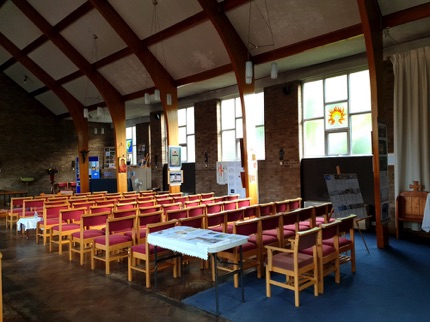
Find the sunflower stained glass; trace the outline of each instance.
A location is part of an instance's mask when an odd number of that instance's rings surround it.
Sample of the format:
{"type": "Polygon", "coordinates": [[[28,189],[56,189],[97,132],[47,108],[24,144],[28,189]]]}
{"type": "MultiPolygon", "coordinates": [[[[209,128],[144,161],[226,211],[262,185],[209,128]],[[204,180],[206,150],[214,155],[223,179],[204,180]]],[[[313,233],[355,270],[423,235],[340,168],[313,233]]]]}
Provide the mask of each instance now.
{"type": "Polygon", "coordinates": [[[327,130],[340,128],[344,128],[348,127],[348,109],[347,102],[341,102],[339,103],[329,104],[324,108],[326,109],[325,114],[325,121],[327,130]]]}

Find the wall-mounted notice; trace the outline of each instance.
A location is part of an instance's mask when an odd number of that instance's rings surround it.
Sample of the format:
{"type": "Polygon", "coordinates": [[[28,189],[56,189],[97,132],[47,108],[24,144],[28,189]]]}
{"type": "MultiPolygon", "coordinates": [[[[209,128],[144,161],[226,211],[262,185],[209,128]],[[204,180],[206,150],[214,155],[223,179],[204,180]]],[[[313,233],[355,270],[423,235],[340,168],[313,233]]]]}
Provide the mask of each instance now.
{"type": "Polygon", "coordinates": [[[359,218],[365,218],[367,215],[356,174],[325,174],[324,176],[328,192],[333,208],[333,217],[338,218],[342,218],[354,213],[359,218]]]}

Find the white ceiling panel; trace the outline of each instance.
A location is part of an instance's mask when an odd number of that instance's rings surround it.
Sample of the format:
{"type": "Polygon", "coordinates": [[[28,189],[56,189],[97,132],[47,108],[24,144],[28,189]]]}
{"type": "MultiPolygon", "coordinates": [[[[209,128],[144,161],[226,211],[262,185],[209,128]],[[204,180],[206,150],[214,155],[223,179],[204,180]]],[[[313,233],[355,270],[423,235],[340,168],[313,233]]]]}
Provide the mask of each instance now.
{"type": "Polygon", "coordinates": [[[86,106],[95,104],[103,100],[101,95],[93,84],[86,76],[83,76],[78,78],[63,85],[63,87],[67,90],[78,100],[84,105],[86,106]]]}
{"type": "Polygon", "coordinates": [[[48,41],[27,55],[37,64],[43,69],[52,77],[56,80],[74,72],[79,69],[67,58],[67,56],[60,51],[51,41],[48,41]],[[47,59],[48,56],[51,59],[47,59]]]}
{"type": "Polygon", "coordinates": [[[20,86],[29,92],[33,91],[45,85],[40,81],[27,69],[19,63],[15,63],[10,67],[3,72],[7,75],[12,79],[20,86]]]}
{"type": "Polygon", "coordinates": [[[210,22],[205,22],[174,37],[172,37],[156,45],[149,47],[151,51],[169,72],[175,80],[187,76],[191,75],[230,63],[228,54],[222,42],[215,29],[210,22]]]}
{"type": "Polygon", "coordinates": [[[133,31],[137,34],[140,39],[144,39],[159,31],[169,27],[197,13],[202,10],[197,0],[188,0],[184,1],[172,0],[166,0],[158,1],[158,5],[154,6],[150,0],[143,1],[141,0],[127,0],[127,5],[124,5],[124,0],[109,0],[110,3],[121,16],[129,25],[133,31]]]}
{"type": "Polygon", "coordinates": [[[68,113],[68,111],[66,107],[63,103],[58,97],[58,96],[51,91],[49,91],[34,97],[36,98],[36,99],[49,109],[56,115],[65,114],[63,113],[68,113]]]}
{"type": "Polygon", "coordinates": [[[12,57],[11,54],[2,47],[0,45],[0,65],[1,65],[7,61],[12,57]]]}
{"type": "Polygon", "coordinates": [[[64,29],[61,33],[65,38],[87,61],[92,63],[113,53],[127,46],[125,44],[119,36],[110,26],[102,16],[96,10],[92,10],[70,26],[64,29]],[[95,35],[98,39],[93,39],[95,35]]]}
{"type": "Polygon", "coordinates": [[[69,14],[75,10],[84,3],[87,1],[83,0],[60,0],[62,1],[54,0],[29,0],[28,2],[53,26],[63,19],[69,14]]]}
{"type": "Polygon", "coordinates": [[[19,48],[22,49],[42,34],[38,28],[34,26],[28,18],[10,1],[6,1],[6,3],[1,7],[0,14],[0,31],[11,41],[19,48]]]}
{"type": "Polygon", "coordinates": [[[99,70],[102,75],[123,95],[129,94],[153,86],[152,78],[146,76],[148,75],[146,70],[138,58],[134,55],[129,55],[129,56],[114,62],[100,69],[99,70]]]}

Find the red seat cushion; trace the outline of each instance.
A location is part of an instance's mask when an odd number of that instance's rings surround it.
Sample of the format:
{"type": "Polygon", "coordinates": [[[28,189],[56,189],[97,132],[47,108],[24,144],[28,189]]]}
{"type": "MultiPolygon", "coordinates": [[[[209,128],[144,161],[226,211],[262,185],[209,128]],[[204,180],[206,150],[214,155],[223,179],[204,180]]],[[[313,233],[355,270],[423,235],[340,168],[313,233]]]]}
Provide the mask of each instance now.
{"type": "MultiPolygon", "coordinates": [[[[115,245],[131,241],[131,237],[123,235],[114,234],[109,236],[109,245],[115,245]]],[[[101,237],[97,237],[94,239],[94,243],[105,245],[106,244],[106,240],[105,236],[99,236],[101,237]]]]}
{"type": "MultiPolygon", "coordinates": [[[[78,224],[64,224],[66,225],[62,225],[62,231],[68,231],[73,230],[80,229],[80,225],[78,224]]],[[[53,231],[58,231],[60,227],[59,226],[55,226],[51,229],[53,229],[53,231]]]]}
{"type": "MultiPolygon", "coordinates": [[[[101,230],[97,230],[93,229],[95,230],[87,230],[83,231],[83,237],[84,239],[93,238],[101,236],[105,235],[103,234],[105,233],[101,230]]],[[[80,231],[72,234],[73,237],[76,238],[80,238],[81,233],[80,231]]]]}

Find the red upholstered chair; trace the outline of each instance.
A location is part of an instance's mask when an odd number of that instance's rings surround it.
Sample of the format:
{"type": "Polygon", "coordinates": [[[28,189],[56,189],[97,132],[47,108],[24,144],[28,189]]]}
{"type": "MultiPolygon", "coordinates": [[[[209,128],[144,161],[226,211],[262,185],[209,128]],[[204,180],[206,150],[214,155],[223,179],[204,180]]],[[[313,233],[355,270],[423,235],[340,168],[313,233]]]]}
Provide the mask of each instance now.
{"type": "Polygon", "coordinates": [[[296,212],[292,211],[290,212],[284,212],[280,214],[282,214],[283,236],[283,242],[282,247],[289,247],[292,241],[295,237],[295,235],[298,230],[298,225],[297,216],[296,212]]]}
{"type": "Polygon", "coordinates": [[[68,182],[58,182],[57,187],[58,187],[58,191],[61,191],[68,190],[69,186],[68,188],[68,182]]]}
{"type": "Polygon", "coordinates": [[[95,266],[95,261],[97,260],[105,263],[105,273],[110,275],[110,262],[120,260],[127,257],[127,249],[133,245],[133,238],[129,236],[124,235],[124,231],[132,231],[135,224],[136,216],[126,216],[128,217],[112,218],[108,218],[106,222],[106,231],[104,236],[94,237],[93,244],[91,251],[91,269],[94,270],[95,266]]]}
{"type": "Polygon", "coordinates": [[[7,212],[6,217],[6,230],[8,227],[12,230],[14,223],[15,225],[18,220],[20,216],[21,217],[23,210],[24,199],[25,200],[30,200],[34,197],[28,196],[30,197],[12,197],[10,200],[10,210],[7,212]]]}
{"type": "Polygon", "coordinates": [[[170,197],[164,197],[166,198],[161,198],[156,200],[157,202],[157,204],[161,205],[165,205],[174,203],[174,199],[170,197]]]}
{"type": "Polygon", "coordinates": [[[187,209],[188,213],[187,217],[193,217],[203,215],[207,214],[206,213],[206,205],[198,205],[200,206],[189,207],[184,209],[187,209]]]}
{"type": "Polygon", "coordinates": [[[155,199],[139,200],[138,198],[137,203],[139,208],[142,207],[150,207],[155,205],[156,204],[156,200],[155,199]]]}
{"type": "Polygon", "coordinates": [[[259,217],[271,215],[275,213],[275,204],[272,202],[269,203],[259,204],[259,217]]]}
{"type": "Polygon", "coordinates": [[[91,212],[90,211],[90,207],[95,205],[95,201],[93,200],[88,200],[84,202],[74,203],[73,206],[75,208],[80,208],[85,207],[87,209],[87,213],[91,212]]]}
{"type": "Polygon", "coordinates": [[[314,228],[306,231],[298,232],[295,236],[292,249],[282,248],[270,246],[266,246],[267,251],[266,272],[266,293],[267,297],[271,297],[271,285],[282,287],[294,291],[295,297],[295,306],[300,307],[300,291],[312,286],[314,287],[314,295],[318,297],[318,261],[317,242],[321,229],[319,228],[314,228]],[[281,281],[272,278],[272,273],[284,274],[286,278],[281,281]],[[301,253],[305,249],[311,249],[311,254],[307,254],[301,253]]]}
{"type": "Polygon", "coordinates": [[[71,208],[69,209],[61,209],[59,217],[59,224],[51,228],[51,232],[49,241],[50,243],[49,250],[52,251],[52,245],[57,244],[59,248],[59,254],[62,255],[62,249],[65,244],[69,245],[69,239],[72,234],[80,230],[80,222],[81,218],[86,212],[86,208],[71,208]]]}
{"type": "Polygon", "coordinates": [[[187,196],[174,196],[173,199],[174,199],[174,203],[180,202],[182,205],[183,208],[185,204],[184,204],[186,200],[187,202],[188,198],[187,196]]]}
{"type": "Polygon", "coordinates": [[[275,208],[275,213],[278,213],[285,212],[289,211],[289,199],[281,201],[276,201],[274,202],[275,208]]]}
{"type": "Polygon", "coordinates": [[[234,194],[230,195],[227,195],[223,197],[223,201],[227,201],[238,200],[240,198],[240,194],[234,194]]]}
{"type": "Polygon", "coordinates": [[[43,215],[43,211],[46,200],[44,199],[27,199],[23,201],[21,217],[29,217],[33,216],[35,211],[37,211],[40,217],[41,216],[43,215]]]}
{"type": "MultiPolygon", "coordinates": [[[[141,214],[137,215],[135,228],[136,226],[135,238],[136,240],[135,245],[140,244],[146,242],[146,226],[149,224],[159,223],[162,222],[163,214],[162,210],[151,213],[141,214]]],[[[130,233],[126,233],[127,236],[130,233]]]]}
{"type": "Polygon", "coordinates": [[[93,213],[108,212],[112,214],[112,213],[114,209],[114,204],[112,203],[108,204],[102,205],[96,205],[90,206],[89,213],[93,213]]]}
{"type": "MultiPolygon", "coordinates": [[[[243,269],[244,271],[249,269],[255,267],[257,271],[257,277],[261,279],[261,223],[258,217],[257,218],[235,222],[233,228],[233,234],[249,236],[248,241],[242,247],[243,269]]],[[[238,264],[240,260],[240,247],[234,247],[217,253],[216,256],[223,262],[216,266],[219,271],[231,272],[239,268],[238,264]]],[[[239,287],[239,279],[238,274],[234,274],[234,286],[235,288],[239,287]]],[[[215,279],[214,256],[212,256],[212,279],[215,280],[215,279]]]]}
{"type": "Polygon", "coordinates": [[[74,196],[71,198],[69,198],[68,202],[70,207],[72,207],[75,205],[73,204],[79,203],[83,203],[87,201],[87,198],[83,197],[80,197],[78,198],[74,196]]]}
{"type": "Polygon", "coordinates": [[[210,214],[206,214],[206,227],[207,229],[219,232],[226,232],[226,212],[223,211],[221,212],[210,214]]]}
{"type": "Polygon", "coordinates": [[[201,195],[199,194],[194,194],[192,195],[188,195],[188,201],[200,201],[201,199],[201,195]]]}
{"type": "Polygon", "coordinates": [[[332,206],[330,202],[326,202],[328,203],[322,203],[314,206],[315,218],[316,226],[318,226],[324,223],[327,223],[335,221],[335,219],[331,217],[331,212],[332,206]]]}
{"type": "Polygon", "coordinates": [[[73,192],[74,194],[76,191],[76,182],[69,182],[69,187],[73,192]]]}
{"type": "Polygon", "coordinates": [[[206,213],[209,214],[216,213],[220,212],[224,210],[223,207],[223,203],[221,202],[219,203],[210,203],[205,205],[206,207],[206,213]]]}
{"type": "MultiPolygon", "coordinates": [[[[318,238],[317,250],[318,252],[318,285],[319,293],[322,294],[324,293],[324,277],[334,272],[335,276],[335,282],[340,284],[340,275],[339,252],[338,230],[339,222],[335,220],[335,222],[320,225],[321,233],[318,238]],[[324,240],[330,240],[334,241],[332,245],[324,243],[324,240]]],[[[306,254],[311,255],[312,251],[309,249],[305,249],[300,252],[306,254]]]]}
{"type": "Polygon", "coordinates": [[[178,202],[179,203],[171,203],[162,205],[162,209],[164,214],[164,216],[163,220],[166,221],[167,211],[171,210],[175,210],[180,209],[182,208],[182,204],[178,202]]]}
{"type": "Polygon", "coordinates": [[[43,220],[37,223],[36,234],[36,243],[39,243],[39,237],[43,237],[43,245],[46,246],[48,238],[51,234],[51,228],[58,225],[60,216],[60,210],[69,209],[69,204],[62,204],[60,205],[44,206],[43,211],[43,220]]]}
{"type": "Polygon", "coordinates": [[[106,221],[110,215],[110,210],[105,212],[100,212],[92,214],[86,214],[82,215],[80,223],[80,227],[79,232],[72,233],[69,240],[69,259],[71,262],[73,253],[78,253],[80,257],[80,265],[84,265],[84,255],[91,252],[92,243],[95,237],[103,236],[105,232],[106,221]]]}
{"type": "Polygon", "coordinates": [[[196,199],[194,200],[189,200],[184,202],[184,207],[189,208],[187,207],[192,207],[197,206],[201,204],[200,201],[200,199],[196,199]]]}
{"type": "Polygon", "coordinates": [[[210,198],[201,199],[200,202],[200,204],[210,204],[214,203],[214,199],[215,199],[214,197],[210,197],[210,198]]]}
{"type": "Polygon", "coordinates": [[[142,214],[146,213],[150,213],[162,210],[162,206],[160,205],[153,205],[155,206],[143,207],[139,207],[139,213],[142,214]]]}
{"type": "Polygon", "coordinates": [[[259,205],[252,205],[243,208],[244,212],[244,219],[258,218],[259,216],[259,205]]]}
{"type": "MultiPolygon", "coordinates": [[[[264,268],[264,260],[266,256],[266,248],[263,246],[271,245],[269,246],[282,247],[284,243],[283,226],[282,213],[278,213],[280,214],[276,214],[269,216],[264,216],[259,218],[261,225],[261,272],[264,268]]],[[[249,238],[249,241],[254,241],[255,236],[249,238]]]]}
{"type": "Polygon", "coordinates": [[[245,198],[243,199],[237,199],[237,208],[243,208],[251,206],[251,202],[250,198],[245,198]]]}
{"type": "MultiPolygon", "coordinates": [[[[133,246],[128,249],[128,281],[132,281],[133,276],[132,272],[133,270],[145,273],[146,275],[146,287],[151,288],[151,274],[155,271],[154,262],[154,246],[145,242],[137,245],[133,246]],[[143,260],[143,264],[139,263],[143,260]]],[[[172,221],[149,224],[146,227],[146,236],[151,233],[174,227],[178,221],[173,220],[172,221]]],[[[173,268],[173,278],[177,277],[177,259],[171,259],[157,264],[157,270],[169,268],[173,268]]],[[[157,248],[157,257],[161,258],[172,254],[172,251],[158,247],[157,248]]]]}
{"type": "Polygon", "coordinates": [[[240,208],[242,209],[238,209],[225,211],[226,213],[226,228],[225,232],[228,233],[232,233],[233,231],[234,224],[239,221],[243,221],[244,219],[244,208],[240,208]]]}
{"type": "Polygon", "coordinates": [[[226,210],[233,210],[238,208],[237,204],[237,200],[230,200],[228,201],[224,201],[223,204],[223,209],[226,210]]]}
{"type": "Polygon", "coordinates": [[[200,195],[200,198],[201,200],[206,199],[213,198],[215,194],[213,193],[215,192],[209,192],[205,193],[201,193],[200,195]]]}
{"type": "Polygon", "coordinates": [[[122,201],[124,200],[120,200],[119,202],[115,204],[115,210],[132,209],[137,209],[138,204],[137,203],[136,201],[127,202],[123,203],[122,201]]]}
{"type": "Polygon", "coordinates": [[[314,207],[310,206],[305,208],[300,208],[293,210],[297,215],[297,219],[298,223],[297,230],[299,231],[308,230],[308,229],[316,227],[315,216],[314,207]]]}
{"type": "Polygon", "coordinates": [[[173,219],[176,219],[187,218],[188,214],[188,210],[183,208],[181,209],[175,209],[167,210],[165,214],[165,221],[169,221],[173,219]]]}
{"type": "Polygon", "coordinates": [[[298,197],[299,198],[289,199],[288,202],[288,211],[291,211],[297,209],[302,208],[302,198],[298,197]]]}
{"type": "MultiPolygon", "coordinates": [[[[338,236],[339,250],[339,264],[341,265],[350,262],[351,264],[351,272],[355,273],[356,271],[355,246],[354,227],[357,216],[354,213],[346,217],[337,219],[340,222],[338,227],[338,231],[339,237],[338,236]]],[[[329,245],[334,247],[334,239],[325,239],[322,244],[329,245]]]]}

